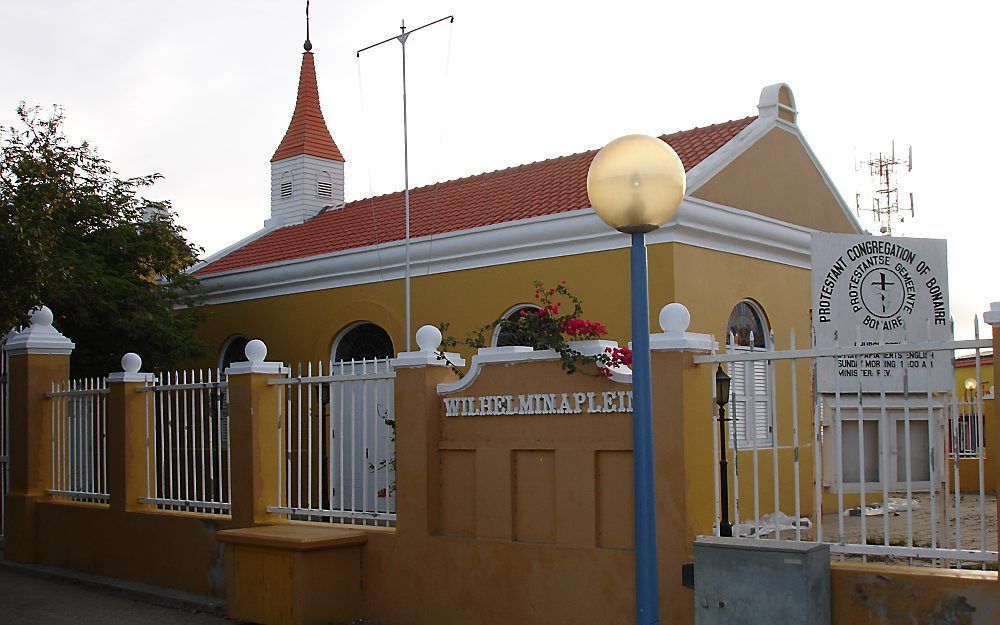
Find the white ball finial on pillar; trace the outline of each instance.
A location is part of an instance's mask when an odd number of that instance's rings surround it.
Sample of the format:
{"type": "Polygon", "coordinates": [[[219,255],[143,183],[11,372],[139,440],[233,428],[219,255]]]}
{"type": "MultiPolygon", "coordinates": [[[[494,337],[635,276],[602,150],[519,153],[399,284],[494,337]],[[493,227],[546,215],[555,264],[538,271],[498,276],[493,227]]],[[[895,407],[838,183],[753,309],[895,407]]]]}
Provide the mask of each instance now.
{"type": "Polygon", "coordinates": [[[682,303],[674,302],[663,307],[660,312],[659,317],[659,323],[663,331],[668,334],[683,334],[687,329],[690,324],[691,316],[687,308],[682,303]]]}
{"type": "Polygon", "coordinates": [[[416,335],[416,342],[421,352],[437,352],[442,342],[442,336],[441,332],[437,327],[430,325],[424,325],[417,330],[416,335]]]}
{"type": "Polygon", "coordinates": [[[124,355],[121,360],[122,371],[109,374],[107,380],[111,383],[148,383],[152,381],[154,377],[152,373],[139,373],[142,363],[141,357],[135,353],[129,352],[124,355]]]}
{"type": "Polygon", "coordinates": [[[121,364],[122,368],[125,373],[138,373],[141,367],[142,362],[141,358],[138,354],[131,352],[124,354],[121,360],[121,364]]]}
{"type": "Polygon", "coordinates": [[[402,367],[451,366],[464,366],[465,361],[458,353],[441,352],[442,334],[439,328],[431,325],[424,325],[419,328],[415,334],[418,351],[402,352],[392,360],[392,366],[397,368],[402,367]]]}
{"type": "Polygon", "coordinates": [[[259,339],[253,339],[247,343],[245,350],[245,354],[248,361],[253,364],[256,365],[263,363],[267,353],[267,347],[265,343],[259,339]]]}
{"type": "Polygon", "coordinates": [[[54,316],[50,308],[44,305],[41,305],[30,310],[29,315],[30,325],[35,326],[48,327],[52,326],[54,316]]]}
{"type": "Polygon", "coordinates": [[[663,332],[650,335],[650,346],[653,351],[681,351],[707,353],[718,347],[711,335],[700,333],[692,333],[687,331],[692,317],[687,307],[680,303],[674,302],[662,307],[659,316],[659,322],[663,332]]]}
{"type": "Polygon", "coordinates": [[[42,354],[65,355],[71,354],[75,346],[71,340],[60,333],[53,325],[54,314],[47,306],[40,305],[28,311],[29,323],[28,327],[8,336],[3,348],[9,355],[24,354],[42,354]]]}
{"type": "Polygon", "coordinates": [[[228,375],[253,374],[280,374],[289,372],[282,362],[265,362],[268,349],[265,343],[259,339],[252,339],[246,345],[244,351],[247,360],[242,362],[234,362],[224,371],[228,375]]]}

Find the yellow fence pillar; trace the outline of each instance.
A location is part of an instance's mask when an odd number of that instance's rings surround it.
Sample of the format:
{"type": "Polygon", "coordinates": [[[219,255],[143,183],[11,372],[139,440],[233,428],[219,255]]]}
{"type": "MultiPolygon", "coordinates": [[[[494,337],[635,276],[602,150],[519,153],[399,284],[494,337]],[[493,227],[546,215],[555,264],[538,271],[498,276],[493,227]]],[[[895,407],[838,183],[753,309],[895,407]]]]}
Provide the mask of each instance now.
{"type": "Polygon", "coordinates": [[[147,411],[148,394],[139,390],[153,382],[153,374],[139,373],[142,361],[137,354],[129,353],[122,358],[123,371],[108,375],[107,434],[107,476],[110,499],[108,507],[119,512],[150,509],[150,505],[140,502],[142,498],[149,496],[155,481],[155,458],[151,457],[149,442],[147,438],[147,422],[151,416],[147,411]]]}
{"type": "Polygon", "coordinates": [[[261,341],[256,339],[248,343],[245,350],[248,361],[233,364],[227,369],[229,414],[229,444],[231,480],[231,512],[234,527],[248,526],[277,522],[278,515],[268,512],[268,505],[278,505],[279,464],[283,464],[279,459],[279,428],[281,417],[282,386],[267,383],[288,370],[279,362],[264,362],[268,347],[261,341]]]}
{"type": "Polygon", "coordinates": [[[45,306],[32,311],[29,327],[9,338],[4,348],[9,358],[9,433],[10,477],[9,489],[6,495],[4,521],[5,559],[20,562],[34,562],[37,558],[35,503],[46,496],[46,491],[51,485],[51,414],[50,401],[46,396],[53,384],[67,382],[69,375],[69,358],[75,344],[54,328],[52,312],[45,306]]]}
{"type": "Polygon", "coordinates": [[[663,332],[649,337],[652,354],[654,458],[656,470],[656,507],[660,571],[661,623],[694,624],[694,592],[682,586],[682,565],[693,560],[693,542],[697,532],[711,530],[704,522],[711,517],[713,498],[711,480],[692,480],[688,477],[692,467],[708,466],[707,475],[711,476],[712,440],[710,429],[706,438],[701,431],[705,423],[711,426],[710,368],[693,364],[694,355],[710,352],[713,346],[712,336],[686,332],[691,318],[688,310],[682,304],[672,303],[663,308],[659,318],[663,332]],[[709,491],[688,494],[692,482],[709,491]],[[693,448],[687,445],[696,440],[706,443],[693,448]]]}
{"type": "Polygon", "coordinates": [[[437,508],[440,501],[438,455],[440,399],[437,392],[437,384],[454,381],[457,377],[448,364],[462,366],[466,363],[458,354],[446,353],[444,358],[439,358],[441,334],[437,328],[428,325],[420,328],[415,335],[419,351],[402,353],[392,362],[396,377],[394,385],[394,403],[396,415],[396,495],[397,531],[401,534],[415,532],[422,534],[436,533],[439,516],[437,508]]]}

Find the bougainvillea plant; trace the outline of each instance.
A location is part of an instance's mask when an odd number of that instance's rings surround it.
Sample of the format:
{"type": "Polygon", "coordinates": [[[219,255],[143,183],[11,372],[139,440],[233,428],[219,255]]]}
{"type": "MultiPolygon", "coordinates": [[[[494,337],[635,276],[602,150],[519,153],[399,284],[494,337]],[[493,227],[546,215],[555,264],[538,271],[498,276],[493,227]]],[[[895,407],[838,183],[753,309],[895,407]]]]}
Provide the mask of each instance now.
{"type": "MultiPolygon", "coordinates": [[[[474,331],[463,340],[447,335],[448,323],[439,324],[443,336],[442,349],[446,350],[462,345],[475,349],[489,346],[489,338],[498,332],[505,336],[507,344],[527,346],[537,349],[551,349],[559,354],[562,367],[567,373],[574,373],[587,364],[595,365],[599,376],[611,377],[613,368],[631,365],[632,353],[628,347],[606,348],[604,352],[594,355],[584,355],[570,345],[571,341],[603,339],[607,334],[605,323],[584,319],[582,301],[567,288],[566,280],[548,289],[540,281],[534,281],[534,297],[538,309],[524,308],[509,316],[497,319],[474,331]]],[[[450,361],[456,373],[462,374],[450,361]]]]}

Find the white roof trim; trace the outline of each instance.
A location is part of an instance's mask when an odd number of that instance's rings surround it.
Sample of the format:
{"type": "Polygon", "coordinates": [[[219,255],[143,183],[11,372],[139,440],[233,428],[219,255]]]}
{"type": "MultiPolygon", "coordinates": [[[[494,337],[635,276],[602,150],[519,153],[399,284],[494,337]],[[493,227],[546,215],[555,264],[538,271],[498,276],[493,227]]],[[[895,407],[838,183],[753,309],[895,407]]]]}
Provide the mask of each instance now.
{"type": "MultiPolygon", "coordinates": [[[[410,242],[412,275],[416,276],[629,247],[629,237],[608,228],[590,208],[520,220],[427,237],[413,238],[410,242]]],[[[403,240],[209,275],[202,278],[205,304],[215,304],[403,278],[405,257],[403,240]]],[[[810,238],[813,230],[747,211],[687,196],[676,218],[646,238],[650,244],[674,242],[761,259],[802,268],[810,268],[810,238]]]]}
{"type": "MultiPolygon", "coordinates": [[[[540,259],[566,256],[629,247],[629,236],[608,228],[590,208],[508,222],[427,237],[412,238],[410,242],[412,276],[417,276],[540,259]]],[[[208,275],[201,278],[205,303],[214,304],[370,283],[403,278],[405,263],[404,241],[394,241],[381,244],[208,275]]],[[[811,264],[810,237],[814,230],[747,211],[717,204],[697,198],[685,197],[676,219],[646,236],[649,244],[674,242],[761,259],[801,268],[809,268],[811,264]]]]}
{"type": "Polygon", "coordinates": [[[827,172],[818,159],[797,125],[776,116],[760,116],[729,141],[688,172],[687,179],[686,193],[691,195],[733,162],[749,148],[772,130],[780,129],[795,135],[804,149],[857,234],[864,234],[865,230],[841,195],[827,172]]]}
{"type": "Polygon", "coordinates": [[[841,207],[848,221],[855,230],[855,234],[866,234],[867,232],[858,220],[856,216],[850,207],[844,200],[828,173],[822,165],[797,125],[793,124],[781,119],[777,119],[774,126],[775,128],[779,128],[795,135],[818,171],[837,202],[841,207]]]}
{"type": "Polygon", "coordinates": [[[265,227],[222,249],[200,260],[186,270],[186,273],[191,274],[211,263],[248,244],[278,228],[265,225],[265,227]]]}
{"type": "Polygon", "coordinates": [[[690,195],[706,183],[731,163],[772,129],[773,125],[758,117],[730,140],[687,172],[686,179],[686,193],[690,195]]]}

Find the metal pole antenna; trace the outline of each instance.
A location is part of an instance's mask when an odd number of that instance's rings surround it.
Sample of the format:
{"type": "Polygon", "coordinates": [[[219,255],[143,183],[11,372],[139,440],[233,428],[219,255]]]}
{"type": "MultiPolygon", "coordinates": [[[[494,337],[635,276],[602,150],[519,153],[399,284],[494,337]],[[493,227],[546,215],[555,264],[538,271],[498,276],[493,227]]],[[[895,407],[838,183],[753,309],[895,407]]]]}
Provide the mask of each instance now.
{"type": "Polygon", "coordinates": [[[406,350],[411,351],[411,282],[410,259],[410,205],[408,171],[408,134],[406,84],[406,40],[408,36],[405,30],[405,20],[401,24],[401,34],[399,38],[402,50],[402,81],[403,115],[404,159],[404,197],[405,231],[404,245],[405,251],[405,321],[406,350]]]}
{"type": "Polygon", "coordinates": [[[454,22],[454,16],[448,16],[407,31],[405,27],[405,20],[400,25],[401,34],[384,40],[361,49],[357,51],[357,58],[363,52],[391,41],[396,40],[401,44],[402,54],[402,79],[403,113],[404,167],[404,234],[405,268],[404,278],[405,290],[405,319],[406,351],[410,351],[412,338],[411,325],[411,279],[410,246],[410,200],[408,170],[408,129],[406,83],[406,41],[411,34],[422,29],[447,20],[454,22]]]}

